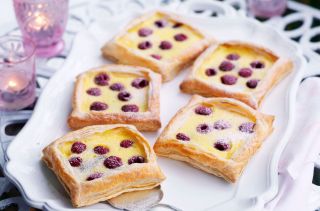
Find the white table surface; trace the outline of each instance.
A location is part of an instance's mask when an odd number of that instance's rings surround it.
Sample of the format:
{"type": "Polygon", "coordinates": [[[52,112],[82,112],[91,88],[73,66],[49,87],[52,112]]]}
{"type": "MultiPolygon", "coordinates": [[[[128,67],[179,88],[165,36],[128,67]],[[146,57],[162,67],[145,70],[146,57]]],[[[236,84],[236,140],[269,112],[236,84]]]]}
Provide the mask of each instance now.
{"type": "Polygon", "coordinates": [[[5,24],[5,23],[15,21],[13,6],[12,0],[1,0],[0,7],[0,25],[5,24]]]}

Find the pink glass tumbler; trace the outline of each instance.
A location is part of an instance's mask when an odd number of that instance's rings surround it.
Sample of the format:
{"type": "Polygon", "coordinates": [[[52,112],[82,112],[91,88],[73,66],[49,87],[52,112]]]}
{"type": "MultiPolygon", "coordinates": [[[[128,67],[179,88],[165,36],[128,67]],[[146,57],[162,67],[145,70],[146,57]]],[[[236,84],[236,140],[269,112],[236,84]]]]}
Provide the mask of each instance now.
{"type": "Polygon", "coordinates": [[[248,6],[250,11],[254,16],[264,18],[270,18],[274,16],[278,16],[282,15],[285,11],[287,6],[287,0],[247,0],[248,6]]]}
{"type": "Polygon", "coordinates": [[[35,100],[36,96],[35,91],[36,87],[35,72],[35,60],[34,56],[35,50],[35,46],[31,40],[26,40],[19,36],[5,36],[0,38],[0,111],[18,110],[26,107],[32,104],[35,100]]]}
{"type": "Polygon", "coordinates": [[[62,51],[64,47],[64,43],[62,39],[63,34],[65,30],[66,24],[68,17],[68,0],[13,0],[16,17],[23,37],[33,41],[36,45],[36,55],[42,57],[51,57],[58,54],[62,51]]]}

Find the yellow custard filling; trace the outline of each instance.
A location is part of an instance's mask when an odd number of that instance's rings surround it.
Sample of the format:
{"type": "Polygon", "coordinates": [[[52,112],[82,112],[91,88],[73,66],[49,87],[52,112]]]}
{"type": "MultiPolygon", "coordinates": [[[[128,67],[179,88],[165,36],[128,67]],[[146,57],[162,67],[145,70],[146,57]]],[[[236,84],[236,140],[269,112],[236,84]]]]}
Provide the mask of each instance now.
{"type": "Polygon", "coordinates": [[[139,107],[139,112],[146,112],[148,109],[149,85],[143,88],[138,89],[132,86],[133,81],[138,78],[144,78],[147,80],[149,79],[133,73],[120,72],[104,71],[99,72],[88,72],[82,80],[82,84],[83,84],[81,92],[82,93],[80,105],[80,110],[83,112],[90,112],[91,105],[95,102],[101,102],[107,104],[107,108],[101,112],[112,113],[120,113],[123,111],[121,109],[123,105],[133,104],[139,107]],[[105,73],[109,76],[108,85],[102,86],[95,83],[95,77],[100,73],[105,73]],[[126,101],[119,100],[118,96],[121,91],[125,91],[130,93],[130,100],[126,101]],[[87,91],[92,88],[96,88],[100,90],[100,94],[97,96],[88,94],[87,91]],[[120,91],[111,90],[111,86],[116,83],[120,83],[124,88],[120,91]]]}
{"type": "Polygon", "coordinates": [[[171,59],[178,56],[195,43],[203,39],[203,35],[194,30],[190,26],[184,25],[175,28],[174,25],[178,23],[178,22],[160,13],[156,13],[147,20],[134,26],[124,35],[120,37],[116,40],[117,43],[124,46],[124,47],[133,49],[138,51],[145,56],[158,55],[163,59],[171,59]],[[169,41],[172,45],[171,49],[164,50],[159,47],[162,41],[169,41]],[[140,36],[138,32],[143,28],[152,29],[152,34],[145,36],[140,36]],[[143,42],[148,41],[151,43],[152,47],[143,50],[138,47],[139,43],[143,42]],[[181,33],[188,37],[183,41],[176,41],[174,36],[181,33]],[[165,20],[166,23],[164,27],[160,28],[154,23],[159,20],[165,20]]]}
{"type": "Polygon", "coordinates": [[[194,107],[184,121],[183,125],[176,131],[176,134],[173,134],[173,138],[182,143],[196,146],[196,147],[222,158],[230,159],[232,156],[244,143],[252,138],[254,133],[248,133],[240,131],[239,128],[243,123],[247,123],[249,122],[254,124],[254,120],[247,117],[230,109],[223,108],[218,105],[204,104],[206,105],[201,105],[201,107],[211,108],[212,113],[209,115],[200,115],[195,113],[195,109],[199,106],[194,107]],[[220,150],[215,147],[215,143],[221,141],[228,144],[229,148],[225,150],[220,150]],[[217,121],[221,122],[221,120],[228,124],[228,127],[224,129],[219,128],[217,125],[217,121]],[[199,126],[205,124],[209,126],[208,132],[199,132],[199,126]],[[177,136],[180,132],[185,135],[190,139],[187,141],[179,140],[177,136]]]}
{"type": "Polygon", "coordinates": [[[254,90],[254,88],[248,88],[247,83],[251,79],[261,81],[266,75],[268,70],[270,69],[277,59],[277,58],[270,54],[261,50],[256,50],[246,46],[230,45],[225,44],[219,46],[216,50],[204,59],[203,62],[196,71],[195,76],[199,79],[209,84],[219,84],[227,88],[237,89],[241,91],[249,92],[254,90]],[[234,76],[237,78],[237,82],[232,85],[227,85],[222,83],[221,78],[222,76],[227,75],[225,74],[234,76]],[[227,61],[232,63],[235,67],[230,71],[220,71],[219,67],[223,61],[227,61]],[[243,68],[250,68],[252,71],[252,75],[248,77],[243,77],[239,75],[239,71],[243,68]],[[262,68],[252,68],[251,63],[257,61],[262,63],[264,67],[262,68]],[[216,70],[216,74],[212,76],[208,76],[205,71],[209,68],[212,68],[216,70]],[[230,60],[226,57],[231,54],[235,54],[239,56],[239,58],[235,60],[230,60]]]}
{"type": "Polygon", "coordinates": [[[139,142],[139,138],[130,131],[122,128],[115,128],[100,133],[96,133],[90,136],[85,138],[62,143],[59,145],[59,149],[64,158],[70,161],[71,158],[80,157],[82,161],[79,166],[73,166],[72,168],[77,175],[82,180],[87,180],[88,177],[94,173],[100,173],[104,175],[110,174],[113,169],[107,168],[104,164],[105,159],[111,156],[115,156],[121,158],[122,165],[115,168],[114,169],[120,168],[129,165],[128,160],[134,156],[141,156],[145,159],[144,162],[147,162],[146,154],[143,147],[139,142]],[[86,146],[84,151],[80,153],[76,153],[72,151],[72,147],[76,142],[80,142],[86,146]],[[98,146],[102,146],[107,149],[107,153],[103,154],[96,153],[94,149],[98,146]],[[123,147],[120,145],[123,140],[128,140],[132,141],[132,145],[127,148],[123,147]]]}

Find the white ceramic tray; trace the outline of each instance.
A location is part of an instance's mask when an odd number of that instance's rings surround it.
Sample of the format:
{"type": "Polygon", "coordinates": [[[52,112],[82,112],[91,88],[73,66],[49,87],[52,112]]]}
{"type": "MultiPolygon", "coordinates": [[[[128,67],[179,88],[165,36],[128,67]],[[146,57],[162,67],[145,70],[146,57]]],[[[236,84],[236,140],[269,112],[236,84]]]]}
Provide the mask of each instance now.
{"type": "MultiPolygon", "coordinates": [[[[272,91],[263,104],[261,110],[266,113],[276,115],[275,130],[246,168],[238,184],[230,184],[221,179],[193,168],[181,162],[159,158],[159,163],[168,179],[161,185],[164,192],[162,203],[170,204],[183,210],[234,210],[261,209],[263,205],[276,195],[278,187],[277,167],[280,155],[289,138],[293,124],[295,97],[305,64],[301,51],[296,45],[274,30],[255,21],[240,17],[220,17],[213,19],[189,17],[191,22],[221,40],[232,40],[236,39],[253,42],[270,48],[278,54],[291,58],[294,62],[294,71],[272,91]]],[[[88,31],[80,33],[75,39],[74,48],[65,66],[54,75],[42,93],[32,117],[7,150],[8,161],[5,167],[5,173],[18,187],[26,200],[31,206],[48,210],[68,210],[72,209],[67,195],[52,172],[47,169],[40,160],[41,156],[41,150],[50,142],[68,132],[66,121],[71,109],[71,98],[75,76],[87,69],[108,62],[101,58],[99,49],[105,41],[109,39],[127,22],[133,17],[129,15],[100,25],[93,25],[88,31]]],[[[179,92],[179,84],[186,75],[187,69],[171,82],[164,84],[161,90],[161,118],[164,126],[180,107],[186,104],[190,96],[179,92]]],[[[104,202],[81,209],[92,210],[106,210],[113,209],[104,202]]],[[[159,133],[144,133],[152,145],[159,133]]]]}

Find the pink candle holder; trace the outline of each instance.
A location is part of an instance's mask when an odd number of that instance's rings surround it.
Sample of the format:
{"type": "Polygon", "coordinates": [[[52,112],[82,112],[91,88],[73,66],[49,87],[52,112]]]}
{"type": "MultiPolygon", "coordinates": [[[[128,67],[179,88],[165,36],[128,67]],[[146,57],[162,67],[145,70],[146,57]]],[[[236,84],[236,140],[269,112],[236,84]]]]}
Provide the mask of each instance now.
{"type": "Polygon", "coordinates": [[[32,104],[35,100],[36,95],[35,92],[36,85],[35,76],[35,60],[34,56],[35,50],[35,46],[31,40],[26,40],[21,37],[17,36],[6,36],[4,37],[0,37],[0,110],[4,111],[14,110],[18,110],[26,107],[32,104]]]}
{"type": "Polygon", "coordinates": [[[287,6],[287,0],[247,0],[248,2],[248,6],[250,11],[254,16],[264,18],[270,18],[274,16],[278,16],[282,15],[285,11],[287,6]]]}
{"type": "Polygon", "coordinates": [[[65,30],[66,24],[68,17],[68,0],[13,0],[14,4],[15,12],[18,23],[23,37],[27,39],[32,40],[36,45],[36,55],[42,57],[50,57],[54,56],[58,54],[62,51],[64,47],[64,43],[62,39],[62,36],[65,30]]]}

